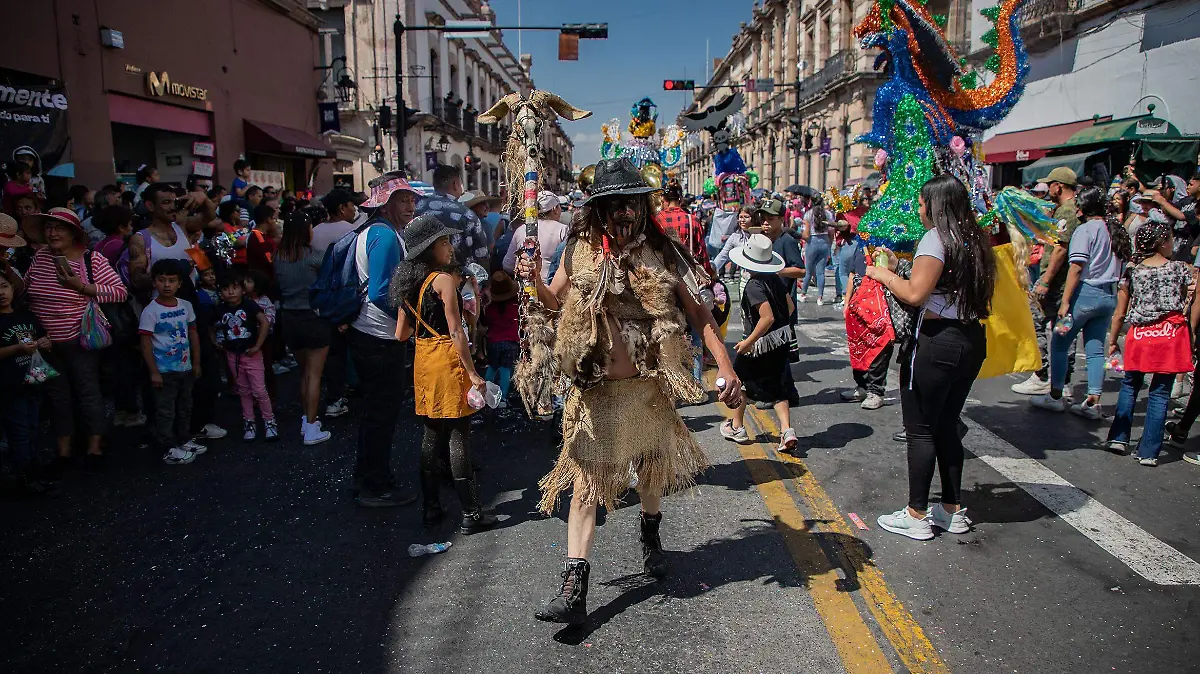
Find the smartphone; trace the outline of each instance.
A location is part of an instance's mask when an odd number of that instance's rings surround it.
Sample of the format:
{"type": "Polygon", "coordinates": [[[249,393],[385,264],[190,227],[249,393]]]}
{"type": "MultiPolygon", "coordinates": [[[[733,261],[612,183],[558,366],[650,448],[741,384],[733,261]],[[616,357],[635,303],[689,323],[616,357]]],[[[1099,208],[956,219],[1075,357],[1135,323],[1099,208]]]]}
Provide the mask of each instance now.
{"type": "Polygon", "coordinates": [[[63,276],[70,276],[74,274],[71,268],[67,256],[54,256],[54,262],[56,267],[63,276]]]}

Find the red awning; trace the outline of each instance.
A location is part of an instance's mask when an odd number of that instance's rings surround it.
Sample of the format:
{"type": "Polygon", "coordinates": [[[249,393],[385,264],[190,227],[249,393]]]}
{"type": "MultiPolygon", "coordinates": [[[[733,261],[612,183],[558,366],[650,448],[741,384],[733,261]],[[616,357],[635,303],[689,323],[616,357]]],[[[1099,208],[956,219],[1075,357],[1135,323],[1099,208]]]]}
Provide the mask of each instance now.
{"type": "Polygon", "coordinates": [[[248,151],[300,156],[319,159],[334,157],[334,152],[319,139],[305,131],[247,119],[244,123],[245,144],[248,151]]]}
{"type": "Polygon", "coordinates": [[[211,116],[207,111],[165,104],[109,92],[107,96],[111,122],[171,131],[207,138],[211,136],[211,116]]]}
{"type": "Polygon", "coordinates": [[[1076,132],[1100,122],[1106,122],[1112,119],[1111,115],[1098,118],[996,135],[984,143],[985,162],[993,164],[1030,161],[1042,158],[1048,154],[1047,148],[1064,143],[1076,132]]]}

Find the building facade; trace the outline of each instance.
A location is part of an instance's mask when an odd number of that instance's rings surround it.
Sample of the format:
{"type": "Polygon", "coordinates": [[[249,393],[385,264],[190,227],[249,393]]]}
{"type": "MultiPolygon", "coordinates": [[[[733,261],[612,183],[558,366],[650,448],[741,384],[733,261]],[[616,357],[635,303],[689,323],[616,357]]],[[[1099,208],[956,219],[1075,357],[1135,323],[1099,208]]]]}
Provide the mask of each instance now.
{"type": "MultiPolygon", "coordinates": [[[[703,110],[743,86],[747,79],[772,79],[780,86],[767,93],[746,91],[745,126],[733,139],[747,165],[758,172],[762,188],[780,190],[795,182],[818,190],[860,182],[873,172],[874,150],[854,140],[870,129],[874,93],[883,78],[871,68],[875,54],[861,50],[852,34],[853,27],[869,13],[873,0],[757,0],[749,21],[741,23],[728,55],[717,61],[707,87],[698,94],[690,110],[703,110]],[[802,142],[799,151],[788,147],[794,136],[802,142]]],[[[711,140],[704,133],[702,141],[689,147],[684,173],[690,191],[699,192],[713,170],[711,140]]],[[[932,13],[948,15],[947,33],[957,45],[965,45],[969,27],[966,14],[970,0],[929,0],[927,6],[932,13]]]]}
{"type": "MultiPolygon", "coordinates": [[[[337,82],[345,75],[357,84],[349,100],[338,100],[341,131],[327,135],[336,152],[335,175],[338,184],[361,191],[379,173],[404,167],[412,177],[428,181],[437,163],[462,167],[467,188],[500,193],[504,176],[500,159],[509,127],[478,124],[475,118],[509,92],[527,93],[533,88],[531,56],[514,56],[497,30],[484,38],[448,39],[441,30],[405,30],[402,35],[403,102],[409,110],[402,154],[395,127],[398,112],[394,21],[400,13],[405,27],[442,26],[448,21],[468,19],[495,20],[489,6],[479,0],[308,0],[308,6],[320,22],[322,64],[329,67],[325,86],[327,100],[337,100],[337,82]]],[[[547,181],[553,188],[570,183],[572,145],[558,123],[545,126],[543,144],[547,149],[547,181]]]]}
{"type": "Polygon", "coordinates": [[[120,180],[130,182],[139,165],[156,165],[163,180],[181,184],[194,174],[228,186],[234,178],[232,164],[240,157],[248,158],[255,169],[271,172],[285,189],[320,191],[330,183],[332,150],[318,137],[317,90],[318,24],[301,0],[231,0],[215,13],[206,4],[171,0],[150,3],[133,0],[46,0],[12,4],[4,15],[10,29],[0,44],[0,101],[5,105],[0,123],[3,160],[22,139],[47,158],[45,172],[59,180],[96,186],[120,180]],[[43,115],[12,114],[12,106],[21,104],[22,92],[54,91],[58,105],[43,115]]]}

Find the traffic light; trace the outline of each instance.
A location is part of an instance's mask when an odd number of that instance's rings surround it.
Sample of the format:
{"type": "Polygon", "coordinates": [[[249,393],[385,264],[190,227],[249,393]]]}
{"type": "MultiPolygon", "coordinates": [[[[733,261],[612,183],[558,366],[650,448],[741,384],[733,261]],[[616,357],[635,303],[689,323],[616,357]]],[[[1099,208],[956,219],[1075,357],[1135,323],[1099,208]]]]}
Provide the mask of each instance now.
{"type": "Polygon", "coordinates": [[[472,153],[468,153],[464,158],[464,166],[467,170],[472,171],[479,168],[479,158],[472,153]]]}
{"type": "Polygon", "coordinates": [[[665,80],[663,84],[664,91],[672,91],[695,90],[695,84],[694,80],[665,80]]]}
{"type": "Polygon", "coordinates": [[[576,35],[580,38],[585,39],[607,39],[608,35],[608,23],[594,23],[592,24],[562,24],[560,34],[576,35]]]}
{"type": "Polygon", "coordinates": [[[391,107],[387,104],[383,104],[378,107],[378,127],[388,132],[392,131],[393,120],[391,107]]]}

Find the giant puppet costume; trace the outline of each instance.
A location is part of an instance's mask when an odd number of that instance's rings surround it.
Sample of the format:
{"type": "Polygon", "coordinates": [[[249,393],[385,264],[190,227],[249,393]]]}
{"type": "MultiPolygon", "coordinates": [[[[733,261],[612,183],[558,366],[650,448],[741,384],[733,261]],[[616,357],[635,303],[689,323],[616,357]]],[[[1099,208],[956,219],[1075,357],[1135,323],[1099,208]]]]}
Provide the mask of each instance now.
{"type": "MultiPolygon", "coordinates": [[[[648,185],[630,158],[602,159],[595,167],[587,201],[575,217],[558,270],[548,287],[533,269],[539,258],[536,235],[530,236],[516,271],[530,292],[522,296],[522,355],[515,374],[517,388],[531,414],[536,414],[547,392],[565,394],[562,449],[555,466],[541,481],[541,511],[551,513],[564,491],[573,489],[568,527],[571,532],[561,591],[535,616],[542,621],[576,624],[586,621],[586,598],[590,565],[587,561],[597,505],[615,509],[635,473],[642,506],[640,525],[645,570],[658,578],[668,572],[659,534],[661,496],[689,486],[708,462],[675,409],[677,400],[699,402],[706,395],[691,373],[694,351],[687,334],[689,326],[702,334],[729,385],[720,394],[725,403],[738,404],[741,390],[710,313],[697,298],[705,275],[681,243],[656,228],[654,218],[656,186],[648,185]],[[588,544],[572,542],[586,537],[588,544]]],[[[527,202],[537,195],[540,174],[529,157],[540,154],[536,144],[538,121],[559,114],[574,120],[587,116],[550,93],[534,91],[528,100],[510,94],[479,119],[494,123],[512,111],[517,116],[507,153],[508,185],[525,184],[527,202]]],[[[536,217],[536,207],[527,206],[527,224],[536,217]]]]}
{"type": "MultiPolygon", "coordinates": [[[[859,234],[873,251],[886,248],[909,260],[924,231],[918,208],[918,192],[933,177],[948,172],[967,185],[982,225],[1009,242],[997,247],[998,275],[991,316],[983,322],[988,329],[988,358],[980,377],[1038,369],[1040,358],[1030,352],[1035,336],[1032,319],[1017,277],[1025,265],[1027,241],[1052,242],[1052,222],[1040,201],[1011,188],[992,195],[983,168],[982,133],[1002,121],[1022,95],[1028,70],[1027,55],[1019,34],[1018,11],[1024,0],[1001,0],[998,6],[983,9],[980,13],[995,26],[981,38],[996,50],[984,66],[989,73],[968,71],[943,33],[946,16],[932,15],[920,0],[877,0],[853,31],[863,49],[880,49],[875,64],[888,78],[875,95],[872,128],[859,139],[878,149],[875,162],[888,178],[879,196],[859,222],[859,234]]],[[[891,327],[880,321],[879,311],[859,316],[852,310],[847,317],[852,352],[870,356],[867,343],[852,343],[864,332],[878,336],[894,327],[897,340],[911,335],[911,322],[896,314],[898,305],[882,286],[869,280],[863,282],[867,293],[880,296],[866,305],[892,313],[891,327]]]]}

